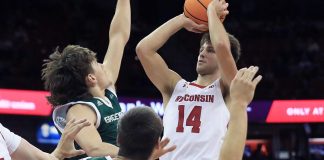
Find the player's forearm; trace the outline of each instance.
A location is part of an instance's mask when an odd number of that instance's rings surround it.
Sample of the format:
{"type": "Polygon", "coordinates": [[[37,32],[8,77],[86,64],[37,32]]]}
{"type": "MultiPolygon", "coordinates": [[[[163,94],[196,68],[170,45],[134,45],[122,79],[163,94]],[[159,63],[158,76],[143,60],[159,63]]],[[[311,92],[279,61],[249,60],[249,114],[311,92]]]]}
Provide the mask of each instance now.
{"type": "Polygon", "coordinates": [[[41,151],[41,150],[34,146],[24,139],[22,138],[20,143],[17,149],[11,154],[11,158],[14,159],[21,160],[19,159],[30,160],[62,160],[63,158],[60,154],[60,153],[53,154],[49,154],[45,152],[41,151]]]}
{"type": "Polygon", "coordinates": [[[225,136],[224,142],[222,146],[220,156],[220,160],[241,160],[242,158],[246,140],[247,130],[247,119],[246,104],[233,102],[233,103],[229,104],[230,106],[230,112],[231,116],[227,132],[225,136]]]}
{"type": "Polygon", "coordinates": [[[107,143],[101,143],[101,144],[95,147],[93,147],[87,150],[85,150],[87,155],[92,157],[96,157],[107,156],[107,155],[112,157],[116,157],[118,153],[119,149],[119,148],[111,144],[107,143]]]}
{"type": "Polygon", "coordinates": [[[180,15],[179,15],[175,17],[166,22],[151,33],[139,42],[137,49],[153,51],[156,51],[164,45],[169,38],[181,29],[182,29],[184,24],[184,20],[182,16],[180,15]]]}
{"type": "Polygon", "coordinates": [[[208,8],[207,12],[208,16],[208,24],[210,37],[212,45],[216,51],[219,48],[224,48],[230,50],[230,44],[229,40],[228,35],[223,25],[223,24],[219,18],[219,16],[218,16],[215,8],[213,5],[209,5],[208,8]]]}
{"type": "Polygon", "coordinates": [[[122,39],[121,43],[126,44],[128,40],[130,35],[131,25],[131,15],[130,0],[118,0],[116,7],[115,15],[114,16],[111,22],[109,34],[109,38],[110,40],[116,37],[120,38],[122,39]]]}
{"type": "Polygon", "coordinates": [[[210,5],[208,7],[208,21],[210,36],[211,42],[214,49],[217,53],[216,55],[217,57],[217,62],[220,70],[221,76],[222,81],[226,90],[228,89],[232,80],[235,76],[237,72],[237,68],[233,57],[231,52],[229,39],[228,34],[225,29],[216,12],[216,10],[214,6],[210,5]]]}
{"type": "Polygon", "coordinates": [[[111,81],[112,85],[117,81],[120,69],[121,61],[123,56],[124,50],[126,44],[129,39],[131,27],[131,12],[130,1],[128,0],[118,0],[116,7],[116,8],[115,14],[111,22],[109,34],[109,44],[104,60],[103,64],[106,71],[111,81]]]}
{"type": "Polygon", "coordinates": [[[51,159],[56,160],[54,159],[61,160],[62,160],[67,157],[64,156],[64,153],[63,153],[56,148],[50,155],[49,153],[49,157],[51,157],[51,159]]]}

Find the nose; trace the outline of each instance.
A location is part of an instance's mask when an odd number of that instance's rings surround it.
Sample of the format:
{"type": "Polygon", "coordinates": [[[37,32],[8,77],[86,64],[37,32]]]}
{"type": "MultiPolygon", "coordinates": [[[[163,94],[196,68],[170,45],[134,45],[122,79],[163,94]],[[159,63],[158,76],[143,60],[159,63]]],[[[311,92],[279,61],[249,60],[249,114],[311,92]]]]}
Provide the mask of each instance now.
{"type": "Polygon", "coordinates": [[[199,54],[199,57],[205,57],[206,51],[204,48],[199,54]]]}

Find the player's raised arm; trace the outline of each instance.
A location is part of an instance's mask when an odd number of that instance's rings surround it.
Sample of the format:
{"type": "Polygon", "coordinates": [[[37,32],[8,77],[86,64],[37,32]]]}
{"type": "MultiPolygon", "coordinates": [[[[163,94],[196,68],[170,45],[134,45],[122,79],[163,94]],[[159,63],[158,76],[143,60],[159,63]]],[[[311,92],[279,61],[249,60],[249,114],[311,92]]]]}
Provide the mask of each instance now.
{"type": "Polygon", "coordinates": [[[231,48],[229,38],[229,36],[224,27],[219,17],[222,17],[225,13],[225,15],[228,14],[227,8],[229,4],[222,0],[213,0],[209,5],[207,10],[208,18],[209,31],[210,35],[211,43],[214,49],[217,53],[216,52],[218,66],[220,70],[221,76],[221,81],[226,90],[229,88],[231,82],[235,75],[237,71],[237,68],[233,57],[231,53],[231,48]]]}
{"type": "Polygon", "coordinates": [[[248,104],[252,101],[256,87],[262,78],[261,76],[254,78],[255,75],[258,70],[258,67],[251,67],[247,69],[245,68],[238,71],[230,86],[230,100],[228,104],[230,106],[229,109],[231,116],[227,132],[225,136],[224,141],[221,148],[220,160],[241,160],[243,155],[247,132],[247,126],[248,122],[247,115],[247,111],[246,111],[248,104]]]}
{"type": "Polygon", "coordinates": [[[106,71],[112,83],[113,86],[117,80],[119,74],[121,62],[124,50],[124,48],[126,44],[129,39],[130,34],[131,22],[130,0],[118,0],[114,17],[113,18],[110,26],[109,35],[109,44],[104,60],[103,64],[106,71]]]}
{"type": "MultiPolygon", "coordinates": [[[[157,52],[166,42],[170,37],[181,29],[185,28],[190,31],[206,30],[205,26],[196,24],[181,14],[173,18],[166,22],[147,36],[139,42],[136,48],[136,52],[141,63],[148,77],[159,90],[163,94],[171,95],[172,92],[176,84],[181,78],[177,73],[169,69],[167,65],[160,55],[157,52]]],[[[176,54],[175,52],[171,54],[176,54]]]]}

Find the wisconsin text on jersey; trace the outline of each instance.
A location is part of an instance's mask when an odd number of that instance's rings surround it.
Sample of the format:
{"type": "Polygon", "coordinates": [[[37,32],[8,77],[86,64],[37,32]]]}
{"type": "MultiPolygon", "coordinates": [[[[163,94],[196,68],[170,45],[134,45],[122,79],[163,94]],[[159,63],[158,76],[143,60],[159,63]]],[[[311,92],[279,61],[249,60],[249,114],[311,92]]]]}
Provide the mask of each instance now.
{"type": "Polygon", "coordinates": [[[189,101],[193,102],[191,101],[202,102],[209,102],[213,103],[214,101],[214,95],[202,95],[196,94],[198,95],[192,95],[186,94],[183,96],[177,96],[177,99],[176,97],[175,102],[189,101]]]}

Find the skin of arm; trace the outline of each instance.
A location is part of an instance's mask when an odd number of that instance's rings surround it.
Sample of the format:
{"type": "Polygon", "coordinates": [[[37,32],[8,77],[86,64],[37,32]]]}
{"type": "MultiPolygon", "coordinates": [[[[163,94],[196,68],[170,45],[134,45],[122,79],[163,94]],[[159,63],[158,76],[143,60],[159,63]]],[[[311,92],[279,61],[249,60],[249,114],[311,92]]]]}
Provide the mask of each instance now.
{"type": "Polygon", "coordinates": [[[190,31],[194,32],[200,30],[202,31],[207,29],[205,26],[196,24],[192,21],[187,18],[182,14],[173,18],[166,22],[151,33],[139,42],[136,48],[136,52],[139,59],[148,77],[151,81],[158,89],[161,93],[165,102],[168,101],[173,91],[176,84],[182,77],[170,69],[162,58],[156,51],[161,48],[166,42],[169,38],[181,29],[185,28],[190,31]]]}
{"type": "Polygon", "coordinates": [[[131,15],[130,0],[118,0],[116,7],[115,15],[114,16],[111,22],[109,33],[109,43],[107,51],[103,62],[104,68],[108,75],[112,85],[114,85],[116,82],[118,78],[119,73],[124,50],[125,46],[129,39],[131,27],[131,15]]]}
{"type": "Polygon", "coordinates": [[[247,69],[245,68],[241,69],[236,75],[231,84],[230,89],[230,100],[228,104],[231,106],[229,110],[231,115],[230,121],[229,123],[227,132],[225,136],[224,141],[221,148],[220,156],[220,160],[242,160],[243,154],[246,139],[247,131],[248,119],[246,110],[249,103],[252,101],[257,84],[261,81],[262,77],[260,75],[254,79],[253,79],[255,75],[259,68],[251,66],[251,67],[247,69]]]}
{"type": "Polygon", "coordinates": [[[11,155],[12,159],[22,160],[20,159],[29,160],[62,160],[65,158],[67,158],[86,153],[82,150],[76,150],[74,146],[74,139],[77,133],[83,128],[90,125],[90,123],[85,119],[79,120],[81,121],[76,121],[73,119],[67,123],[66,127],[62,135],[59,143],[56,149],[50,154],[42,151],[34,146],[24,139],[22,138],[20,143],[18,147],[11,155]]]}
{"type": "Polygon", "coordinates": [[[78,104],[70,108],[67,114],[67,120],[74,118],[77,120],[86,118],[90,123],[90,125],[85,127],[77,134],[75,139],[78,144],[85,151],[88,156],[95,157],[106,156],[108,155],[112,157],[118,156],[117,155],[119,148],[114,145],[107,143],[103,142],[95,126],[96,122],[96,115],[94,111],[89,107],[84,105],[78,104]]]}
{"type": "Polygon", "coordinates": [[[216,52],[218,66],[221,74],[221,80],[222,88],[225,89],[225,92],[229,90],[229,87],[232,80],[237,72],[237,68],[233,57],[231,53],[229,40],[228,35],[219,17],[228,14],[227,8],[228,4],[223,1],[217,0],[213,0],[209,5],[207,10],[208,18],[209,31],[210,35],[211,43],[213,47],[216,52]]]}

